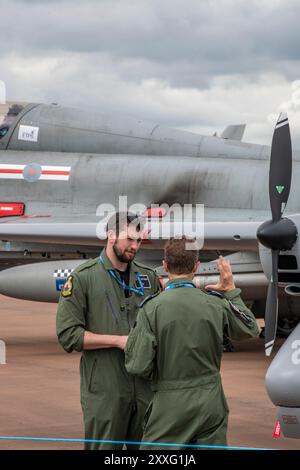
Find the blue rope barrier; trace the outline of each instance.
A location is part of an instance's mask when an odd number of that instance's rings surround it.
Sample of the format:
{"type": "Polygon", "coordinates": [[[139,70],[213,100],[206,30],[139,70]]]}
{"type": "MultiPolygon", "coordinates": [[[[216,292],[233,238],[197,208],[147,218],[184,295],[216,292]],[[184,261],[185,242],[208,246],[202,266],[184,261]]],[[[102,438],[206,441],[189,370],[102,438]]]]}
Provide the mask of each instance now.
{"type": "Polygon", "coordinates": [[[66,442],[83,443],[87,442],[91,443],[95,443],[131,445],[139,445],[150,446],[154,445],[162,447],[178,447],[200,449],[213,449],[236,450],[246,450],[257,451],[276,450],[280,449],[261,448],[249,447],[225,446],[212,446],[208,445],[188,444],[161,443],[147,442],[122,441],[106,440],[99,440],[79,439],[57,438],[31,437],[2,436],[0,436],[0,440],[30,441],[60,442],[66,442]]]}

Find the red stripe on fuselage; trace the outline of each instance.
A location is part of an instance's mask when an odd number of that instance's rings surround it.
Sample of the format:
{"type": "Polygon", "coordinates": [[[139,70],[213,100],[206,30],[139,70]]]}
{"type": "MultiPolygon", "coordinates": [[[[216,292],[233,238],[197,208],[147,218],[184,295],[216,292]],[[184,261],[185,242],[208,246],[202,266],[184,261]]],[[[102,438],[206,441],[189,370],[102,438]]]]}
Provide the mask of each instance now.
{"type": "Polygon", "coordinates": [[[42,170],[42,174],[45,175],[67,175],[67,176],[71,173],[68,171],[63,171],[47,170],[42,170]]]}
{"type": "MultiPolygon", "coordinates": [[[[69,176],[71,172],[67,171],[49,170],[42,170],[41,174],[46,175],[64,175],[69,176]]],[[[7,173],[12,174],[23,174],[23,169],[0,169],[0,173],[3,174],[7,173]]]]}

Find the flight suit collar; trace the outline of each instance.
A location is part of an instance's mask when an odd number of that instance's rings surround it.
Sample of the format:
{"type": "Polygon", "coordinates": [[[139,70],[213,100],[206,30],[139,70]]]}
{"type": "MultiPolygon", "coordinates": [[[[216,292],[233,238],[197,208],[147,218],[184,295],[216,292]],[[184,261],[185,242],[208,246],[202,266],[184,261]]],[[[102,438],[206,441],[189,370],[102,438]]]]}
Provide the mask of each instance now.
{"type": "MultiPolygon", "coordinates": [[[[104,248],[100,254],[101,260],[101,262],[104,268],[108,271],[109,271],[113,270],[116,274],[116,275],[119,279],[121,282],[121,279],[119,271],[113,266],[106,253],[106,249],[104,248]]],[[[133,260],[130,264],[129,281],[129,286],[132,288],[136,287],[137,278],[137,274],[139,270],[136,264],[135,264],[133,260]]]]}
{"type": "MultiPolygon", "coordinates": [[[[106,270],[115,270],[116,272],[116,268],[113,266],[106,253],[106,249],[104,248],[100,254],[102,262],[103,265],[106,270]]],[[[138,268],[133,260],[130,264],[130,271],[137,272],[138,272],[138,268]]]]}
{"type": "Polygon", "coordinates": [[[172,285],[190,283],[194,284],[192,280],[189,278],[181,277],[183,278],[175,278],[170,280],[166,283],[165,288],[168,286],[172,285]]]}

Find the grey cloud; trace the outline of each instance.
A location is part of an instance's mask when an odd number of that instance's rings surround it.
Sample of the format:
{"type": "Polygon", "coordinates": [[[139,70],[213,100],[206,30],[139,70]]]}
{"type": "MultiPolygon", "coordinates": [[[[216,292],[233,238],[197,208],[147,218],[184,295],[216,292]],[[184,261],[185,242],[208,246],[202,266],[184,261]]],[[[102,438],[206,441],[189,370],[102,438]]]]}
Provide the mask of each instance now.
{"type": "Polygon", "coordinates": [[[87,106],[105,111],[132,114],[171,125],[208,132],[220,131],[229,123],[248,121],[263,131],[258,136],[268,142],[270,129],[265,122],[268,113],[275,112],[280,103],[289,98],[288,82],[300,78],[300,31],[297,24],[300,10],[300,3],[295,0],[170,0],[43,0],[0,0],[0,78],[6,81],[8,97],[24,100],[55,102],[76,106],[87,106]],[[275,80],[285,92],[280,96],[275,88],[271,98],[254,93],[261,86],[267,96],[267,84],[261,82],[261,76],[270,76],[270,88],[275,80]],[[145,82],[152,81],[166,83],[165,89],[147,89],[145,82]],[[204,95],[189,93],[194,89],[204,95]],[[177,89],[183,94],[178,100],[177,89]],[[196,103],[194,107],[189,102],[194,99],[196,103]]]}
{"type": "Polygon", "coordinates": [[[300,30],[298,26],[300,5],[297,1],[275,2],[272,8],[266,4],[253,0],[248,2],[225,0],[212,1],[178,0],[151,1],[141,0],[107,0],[79,2],[61,1],[26,2],[10,0],[6,0],[4,4],[6,13],[0,32],[1,43],[7,42],[7,46],[1,54],[17,51],[32,55],[74,52],[96,54],[109,54],[115,61],[133,60],[146,62],[152,66],[162,79],[167,79],[176,86],[206,86],[211,76],[225,73],[254,74],[269,70],[281,71],[290,76],[290,69],[282,70],[282,61],[289,60],[293,62],[298,73],[300,69],[300,54],[298,45],[300,41],[300,30]]]}

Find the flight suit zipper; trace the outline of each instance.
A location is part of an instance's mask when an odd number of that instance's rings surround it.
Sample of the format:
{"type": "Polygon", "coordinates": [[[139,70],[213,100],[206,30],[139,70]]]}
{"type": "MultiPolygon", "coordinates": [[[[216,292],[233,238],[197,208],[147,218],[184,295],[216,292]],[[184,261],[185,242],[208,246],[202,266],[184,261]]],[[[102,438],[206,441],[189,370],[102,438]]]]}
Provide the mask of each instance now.
{"type": "Polygon", "coordinates": [[[116,322],[117,324],[118,322],[118,317],[117,313],[116,313],[114,308],[110,297],[107,291],[105,291],[105,295],[108,303],[109,304],[112,315],[116,322]]]}
{"type": "Polygon", "coordinates": [[[136,384],[135,380],[136,381],[135,377],[133,377],[133,411],[135,412],[137,410],[137,406],[136,391],[136,384]]]}
{"type": "Polygon", "coordinates": [[[130,313],[128,309],[127,310],[127,320],[129,328],[129,332],[131,330],[134,324],[134,323],[132,324],[130,320],[130,313]]]}

